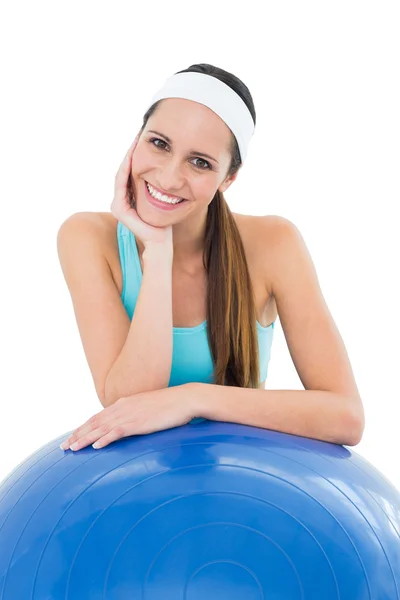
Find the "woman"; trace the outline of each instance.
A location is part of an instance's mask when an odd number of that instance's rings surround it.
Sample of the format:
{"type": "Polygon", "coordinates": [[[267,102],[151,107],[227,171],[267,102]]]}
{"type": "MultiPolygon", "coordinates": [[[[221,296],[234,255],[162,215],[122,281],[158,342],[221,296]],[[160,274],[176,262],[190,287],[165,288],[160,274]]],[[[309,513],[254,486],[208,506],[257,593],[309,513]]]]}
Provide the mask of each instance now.
{"type": "MultiPolygon", "coordinates": [[[[111,213],[77,213],[62,224],[58,234],[58,251],[64,275],[71,294],[81,338],[99,399],[105,408],[75,431],[61,447],[76,450],[91,444],[98,448],[127,435],[144,434],[185,424],[195,417],[236,422],[353,446],[361,440],[364,424],[363,406],[342,339],[325,304],[311,259],[298,229],[287,219],[271,215],[259,217],[231,213],[223,194],[235,180],[242,164],[257,120],[249,89],[235,76],[212,65],[200,64],[175,74],[153,98],[142,125],[117,174],[111,213]],[[264,390],[276,314],[280,317],[291,355],[306,390],[264,390]]],[[[262,186],[255,184],[254,193],[262,194],[262,186]]]]}

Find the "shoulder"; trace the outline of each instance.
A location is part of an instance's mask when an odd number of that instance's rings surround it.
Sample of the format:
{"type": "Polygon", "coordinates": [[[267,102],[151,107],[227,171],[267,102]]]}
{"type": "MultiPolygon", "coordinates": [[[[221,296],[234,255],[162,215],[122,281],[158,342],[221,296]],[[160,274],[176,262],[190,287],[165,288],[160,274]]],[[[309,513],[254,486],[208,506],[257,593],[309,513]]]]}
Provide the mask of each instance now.
{"type": "Polygon", "coordinates": [[[258,234],[265,262],[265,270],[268,282],[268,290],[281,307],[286,304],[288,310],[303,297],[310,293],[320,304],[322,295],[315,265],[305,241],[298,227],[290,220],[280,216],[273,215],[266,217],[261,217],[259,225],[258,234]]]}
{"type": "Polygon", "coordinates": [[[119,259],[118,242],[116,233],[118,221],[111,213],[89,212],[79,212],[73,214],[62,223],[57,233],[57,252],[63,271],[75,272],[76,265],[93,264],[111,274],[120,295],[122,291],[123,282],[119,259]]]}
{"type": "Polygon", "coordinates": [[[279,265],[281,261],[291,260],[294,253],[305,249],[305,244],[301,233],[298,227],[291,221],[284,217],[276,215],[269,215],[261,218],[259,235],[264,237],[264,245],[271,259],[274,263],[279,265]]]}
{"type": "Polygon", "coordinates": [[[301,248],[305,248],[304,242],[300,232],[296,225],[287,218],[277,215],[264,215],[262,216],[252,216],[248,218],[248,223],[247,228],[250,235],[248,237],[254,250],[254,254],[265,279],[266,289],[270,295],[274,295],[277,279],[281,276],[282,272],[287,272],[285,265],[291,261],[293,257],[301,248]]]}
{"type": "Polygon", "coordinates": [[[81,235],[85,237],[90,236],[91,242],[97,243],[99,247],[103,249],[106,254],[110,245],[113,235],[116,231],[117,221],[111,213],[93,212],[86,211],[75,213],[68,217],[61,225],[58,232],[58,238],[65,237],[76,238],[81,235]],[[110,214],[114,222],[114,224],[108,216],[110,214]]]}
{"type": "Polygon", "coordinates": [[[59,228],[57,235],[57,250],[60,262],[63,268],[81,262],[83,257],[89,258],[93,261],[105,262],[115,278],[115,273],[116,263],[118,259],[118,249],[115,249],[117,220],[115,219],[114,235],[112,230],[113,226],[109,219],[103,216],[107,213],[91,212],[79,212],[73,214],[64,221],[59,228]]]}
{"type": "Polygon", "coordinates": [[[235,219],[240,227],[246,229],[251,235],[256,237],[255,243],[273,244],[274,245],[285,237],[292,235],[298,230],[295,224],[287,218],[277,215],[268,215],[258,216],[250,215],[234,214],[235,219]]]}
{"type": "Polygon", "coordinates": [[[84,211],[86,212],[80,212],[74,213],[65,219],[65,221],[61,224],[60,229],[68,227],[72,229],[74,227],[87,227],[91,230],[95,231],[104,228],[105,222],[103,216],[104,213],[94,212],[84,211]]]}
{"type": "Polygon", "coordinates": [[[259,235],[265,235],[265,243],[271,242],[276,243],[287,237],[294,235],[296,231],[299,231],[295,224],[285,217],[278,215],[266,215],[264,216],[255,217],[259,231],[259,235]]]}

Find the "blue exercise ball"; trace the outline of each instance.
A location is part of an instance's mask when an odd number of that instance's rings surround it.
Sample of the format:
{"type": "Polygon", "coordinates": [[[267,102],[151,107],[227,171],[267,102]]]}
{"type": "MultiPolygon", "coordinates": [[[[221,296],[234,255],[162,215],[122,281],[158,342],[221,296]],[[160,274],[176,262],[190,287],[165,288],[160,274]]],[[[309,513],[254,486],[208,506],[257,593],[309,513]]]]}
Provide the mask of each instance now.
{"type": "Polygon", "coordinates": [[[147,435],[125,438],[97,451],[90,446],[75,453],[58,448],[68,433],[44,446],[17,467],[0,486],[0,599],[5,600],[339,600],[399,600],[400,578],[400,494],[383,475],[358,454],[342,446],[237,424],[203,421],[147,435]]]}

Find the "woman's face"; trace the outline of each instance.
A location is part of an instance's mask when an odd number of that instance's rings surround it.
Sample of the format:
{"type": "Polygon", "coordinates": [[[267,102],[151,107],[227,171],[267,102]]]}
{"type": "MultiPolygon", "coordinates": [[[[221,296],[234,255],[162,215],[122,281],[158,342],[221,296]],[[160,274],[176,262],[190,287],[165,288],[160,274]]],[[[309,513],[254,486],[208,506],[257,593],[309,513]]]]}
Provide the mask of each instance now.
{"type": "Polygon", "coordinates": [[[160,221],[174,223],[186,219],[189,215],[205,213],[217,190],[224,192],[237,177],[225,178],[231,159],[229,151],[231,136],[230,130],[223,120],[209,108],[197,102],[178,98],[169,98],[161,101],[157,109],[149,119],[140,137],[132,159],[132,173],[133,191],[139,216],[147,222],[156,224],[160,221]],[[146,182],[162,193],[186,199],[172,210],[164,210],[156,207],[148,201],[146,182]]]}

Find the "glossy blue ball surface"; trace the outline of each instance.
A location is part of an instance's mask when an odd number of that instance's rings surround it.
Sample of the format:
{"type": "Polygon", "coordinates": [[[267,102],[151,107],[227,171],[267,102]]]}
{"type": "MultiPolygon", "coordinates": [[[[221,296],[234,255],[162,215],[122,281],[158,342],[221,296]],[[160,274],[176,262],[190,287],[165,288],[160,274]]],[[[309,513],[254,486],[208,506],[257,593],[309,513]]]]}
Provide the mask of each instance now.
{"type": "Polygon", "coordinates": [[[204,421],[144,436],[126,438],[97,451],[90,446],[75,453],[58,448],[68,433],[44,446],[18,466],[0,486],[0,600],[316,600],[398,600],[400,587],[400,494],[383,475],[357,453],[345,447],[238,424],[204,421]]]}

